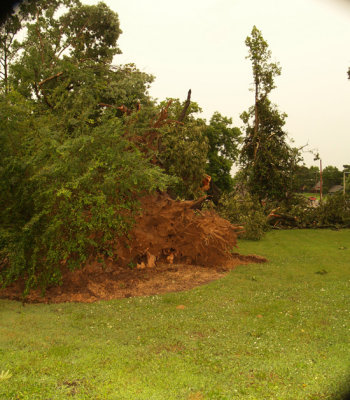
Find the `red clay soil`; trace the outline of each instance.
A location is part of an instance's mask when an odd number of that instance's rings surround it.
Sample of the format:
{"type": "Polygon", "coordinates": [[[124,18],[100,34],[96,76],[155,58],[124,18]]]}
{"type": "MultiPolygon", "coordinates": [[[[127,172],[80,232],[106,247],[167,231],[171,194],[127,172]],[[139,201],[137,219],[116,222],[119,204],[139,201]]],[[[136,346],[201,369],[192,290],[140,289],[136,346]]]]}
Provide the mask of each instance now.
{"type": "MultiPolygon", "coordinates": [[[[244,256],[231,252],[237,241],[237,233],[242,227],[235,227],[212,211],[201,211],[197,209],[198,202],[173,200],[167,195],[163,193],[144,197],[142,201],[142,215],[138,216],[129,239],[119,237],[115,242],[115,256],[106,260],[104,267],[96,261],[91,261],[80,270],[70,271],[62,266],[62,286],[48,288],[43,297],[40,290],[32,290],[26,298],[27,302],[57,303],[62,302],[92,302],[103,299],[107,300],[117,298],[158,294],[168,292],[186,290],[222,277],[230,270],[240,264],[267,261],[261,256],[244,256]]],[[[0,298],[20,300],[23,292],[24,282],[18,281],[8,287],[0,290],[0,298]]]]}

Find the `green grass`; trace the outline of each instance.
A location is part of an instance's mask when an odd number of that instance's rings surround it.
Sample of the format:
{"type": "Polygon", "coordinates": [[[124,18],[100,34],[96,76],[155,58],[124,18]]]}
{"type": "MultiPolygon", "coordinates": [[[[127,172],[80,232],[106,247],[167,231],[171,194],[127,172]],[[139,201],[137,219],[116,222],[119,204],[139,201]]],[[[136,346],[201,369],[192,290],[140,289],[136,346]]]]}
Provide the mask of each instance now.
{"type": "Polygon", "coordinates": [[[271,261],[266,264],[253,264],[239,267],[222,279],[186,292],[139,298],[106,301],[90,304],[22,305],[16,302],[0,300],[0,400],[25,399],[31,400],[72,399],[161,400],[184,399],[291,399],[335,399],[350,371],[350,230],[337,231],[323,230],[272,231],[260,242],[240,241],[240,252],[264,255],[271,261]],[[177,309],[177,305],[185,305],[186,309],[177,309]],[[2,370],[5,378],[1,380],[2,370]]]}
{"type": "MultiPolygon", "coordinates": [[[[303,192],[304,193],[300,193],[307,198],[312,197],[314,197],[319,200],[320,198],[320,193],[316,192],[317,193],[309,192],[311,193],[303,192]]],[[[325,195],[324,193],[323,195],[325,195]]]]}

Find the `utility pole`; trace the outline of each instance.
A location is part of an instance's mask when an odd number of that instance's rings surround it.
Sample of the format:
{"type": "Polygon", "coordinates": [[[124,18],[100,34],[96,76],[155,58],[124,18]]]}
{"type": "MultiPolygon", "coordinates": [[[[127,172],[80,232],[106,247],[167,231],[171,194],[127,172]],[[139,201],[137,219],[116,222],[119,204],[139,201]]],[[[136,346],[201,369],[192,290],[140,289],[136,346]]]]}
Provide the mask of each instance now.
{"type": "Polygon", "coordinates": [[[322,167],[322,161],[320,158],[320,203],[322,203],[323,197],[323,184],[322,167]]]}
{"type": "Polygon", "coordinates": [[[346,174],[350,174],[350,172],[343,171],[343,193],[345,197],[346,191],[346,174]]]}

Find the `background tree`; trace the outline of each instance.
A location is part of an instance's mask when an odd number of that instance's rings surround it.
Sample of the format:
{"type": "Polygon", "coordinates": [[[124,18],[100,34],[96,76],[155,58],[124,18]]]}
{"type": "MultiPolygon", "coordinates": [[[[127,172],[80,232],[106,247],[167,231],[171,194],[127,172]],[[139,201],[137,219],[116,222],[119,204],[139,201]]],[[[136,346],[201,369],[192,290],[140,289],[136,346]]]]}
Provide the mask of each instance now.
{"type": "Polygon", "coordinates": [[[333,166],[328,166],[323,169],[323,183],[324,193],[328,192],[331,187],[335,185],[342,185],[342,180],[343,176],[342,171],[340,171],[337,167],[333,166]]]}
{"type": "Polygon", "coordinates": [[[159,148],[158,159],[165,170],[170,175],[179,179],[172,189],[173,195],[183,198],[190,199],[197,197],[201,194],[202,181],[205,173],[208,153],[208,141],[205,133],[206,125],[204,120],[195,116],[201,111],[197,103],[191,101],[189,105],[177,99],[168,99],[159,105],[159,108],[163,108],[170,102],[167,113],[168,121],[173,122],[165,125],[161,128],[161,141],[159,148]],[[186,108],[186,114],[181,113],[186,108]],[[179,123],[180,115],[182,120],[179,123]]]}
{"type": "Polygon", "coordinates": [[[282,73],[278,63],[271,62],[271,53],[266,42],[263,38],[261,32],[254,26],[250,35],[245,42],[248,48],[248,57],[252,64],[255,98],[254,105],[241,114],[241,118],[245,125],[245,137],[240,158],[246,178],[248,188],[252,194],[258,197],[260,201],[265,198],[278,201],[287,200],[294,189],[293,176],[298,163],[301,159],[299,150],[287,144],[287,134],[283,129],[287,115],[278,111],[277,106],[271,103],[268,97],[270,93],[275,87],[275,77],[282,73]]]}
{"type": "Polygon", "coordinates": [[[224,192],[230,192],[233,188],[233,178],[231,175],[231,169],[233,164],[237,159],[239,155],[239,144],[241,141],[241,133],[240,129],[232,126],[232,119],[223,116],[216,111],[211,118],[209,123],[206,127],[204,134],[208,139],[208,160],[206,168],[206,172],[210,175],[214,184],[224,192]]]}
{"type": "Polygon", "coordinates": [[[10,80],[12,88],[38,104],[37,111],[45,112],[49,111],[60,116],[60,124],[65,126],[71,132],[79,126],[83,130],[87,122],[97,124],[107,107],[113,109],[120,118],[123,114],[117,107],[124,106],[131,110],[139,102],[144,106],[152,103],[148,94],[149,85],[154,80],[153,76],[139,71],[134,64],[114,66],[112,62],[113,56],[120,53],[117,42],[121,32],[118,15],[102,3],[93,6],[81,5],[78,0],[65,0],[61,2],[53,0],[39,3],[34,18],[27,26],[27,34],[24,40],[16,46],[20,56],[12,62],[10,80]]]}
{"type": "Polygon", "coordinates": [[[310,192],[318,182],[320,178],[320,172],[319,167],[315,166],[306,167],[305,165],[298,165],[295,172],[294,178],[295,182],[295,186],[299,192],[310,192]]]}
{"type": "Polygon", "coordinates": [[[16,33],[20,30],[21,26],[20,19],[18,15],[11,15],[4,22],[0,27],[0,67],[1,89],[6,93],[8,93],[9,89],[8,77],[9,73],[9,66],[16,53],[12,52],[12,47],[15,37],[16,33]]]}
{"type": "Polygon", "coordinates": [[[27,24],[35,19],[43,18],[45,13],[54,14],[59,8],[72,6],[74,4],[76,5],[80,4],[79,0],[23,0],[25,1],[20,1],[16,8],[11,10],[8,15],[0,26],[0,75],[1,89],[8,93],[9,88],[9,69],[11,64],[18,54],[18,42],[15,40],[19,33],[27,24]]]}

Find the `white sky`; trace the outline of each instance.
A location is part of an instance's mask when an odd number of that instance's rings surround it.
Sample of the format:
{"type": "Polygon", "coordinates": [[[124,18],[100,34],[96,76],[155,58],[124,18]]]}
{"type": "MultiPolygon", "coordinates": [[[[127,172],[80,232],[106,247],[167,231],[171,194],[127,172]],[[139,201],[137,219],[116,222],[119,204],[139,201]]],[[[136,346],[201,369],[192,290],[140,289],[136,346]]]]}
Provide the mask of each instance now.
{"type": "MultiPolygon", "coordinates": [[[[202,117],[209,119],[215,110],[232,118],[234,125],[241,127],[240,113],[254,103],[253,93],[249,91],[252,80],[251,64],[246,58],[247,49],[244,43],[254,24],[260,29],[272,52],[272,61],[279,61],[282,68],[282,75],[276,79],[277,88],[272,92],[271,99],[278,105],[280,110],[288,114],[286,128],[290,137],[294,139],[297,146],[306,144],[319,151],[324,166],[334,165],[341,169],[343,164],[350,164],[350,82],[347,78],[347,70],[350,65],[350,1],[346,0],[176,0],[105,0],[106,4],[118,13],[123,33],[119,40],[119,46],[124,53],[115,59],[117,64],[133,62],[142,70],[155,75],[156,79],[151,88],[150,94],[160,100],[170,97],[186,98],[188,89],[192,88],[192,100],[198,102],[203,111],[202,117]]],[[[312,156],[305,155],[306,165],[317,165],[312,156]]],[[[97,4],[96,0],[82,0],[89,4],[97,4]]]]}

